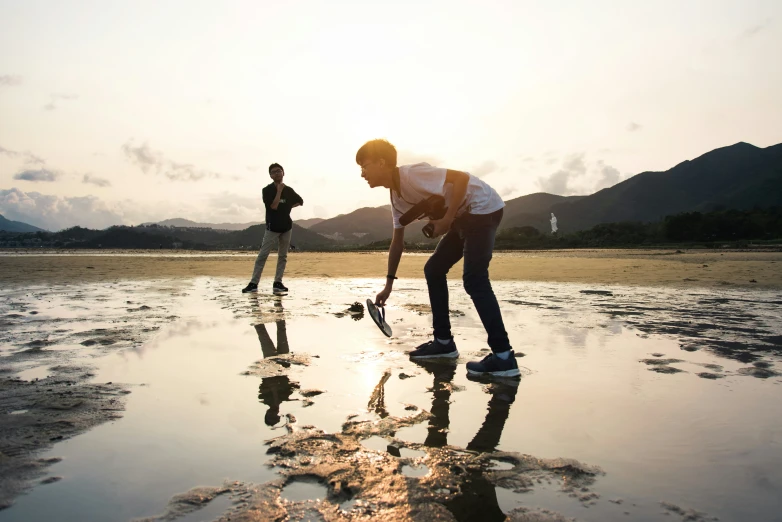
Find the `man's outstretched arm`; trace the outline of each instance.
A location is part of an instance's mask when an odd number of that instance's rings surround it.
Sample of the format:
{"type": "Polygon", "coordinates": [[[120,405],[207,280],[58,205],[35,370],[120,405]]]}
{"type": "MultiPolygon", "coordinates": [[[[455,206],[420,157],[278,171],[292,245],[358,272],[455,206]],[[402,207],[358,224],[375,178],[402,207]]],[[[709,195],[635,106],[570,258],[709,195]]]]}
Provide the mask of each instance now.
{"type": "MultiPolygon", "coordinates": [[[[394,228],[391,244],[389,249],[388,264],[388,271],[387,276],[395,276],[397,271],[404,248],[404,228],[394,228]]],[[[390,295],[393,287],[394,278],[387,278],[385,288],[376,296],[375,304],[383,306],[390,295]]]]}

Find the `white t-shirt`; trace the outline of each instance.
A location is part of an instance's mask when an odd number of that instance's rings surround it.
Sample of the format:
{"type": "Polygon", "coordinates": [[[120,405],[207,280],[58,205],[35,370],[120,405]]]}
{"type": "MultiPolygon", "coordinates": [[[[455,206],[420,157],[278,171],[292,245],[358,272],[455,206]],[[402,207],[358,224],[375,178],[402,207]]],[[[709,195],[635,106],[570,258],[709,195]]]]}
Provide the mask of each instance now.
{"type": "MultiPolygon", "coordinates": [[[[453,184],[445,182],[447,169],[434,167],[426,163],[416,163],[418,164],[399,166],[401,197],[395,191],[391,190],[392,219],[394,228],[404,228],[400,223],[400,217],[417,203],[433,195],[443,196],[448,206],[453,189],[453,184]]],[[[505,206],[503,200],[493,188],[478,178],[468,173],[469,179],[466,195],[457,212],[457,217],[467,212],[473,214],[489,214],[501,209],[505,206]]]]}

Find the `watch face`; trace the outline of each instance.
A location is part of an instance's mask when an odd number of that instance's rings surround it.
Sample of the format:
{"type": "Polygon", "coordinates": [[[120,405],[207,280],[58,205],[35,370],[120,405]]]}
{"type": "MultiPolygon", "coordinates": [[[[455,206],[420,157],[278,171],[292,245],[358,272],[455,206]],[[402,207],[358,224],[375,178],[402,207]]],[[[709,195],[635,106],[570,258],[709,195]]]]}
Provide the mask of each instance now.
{"type": "Polygon", "coordinates": [[[375,323],[382,332],[388,337],[392,337],[392,330],[390,326],[386,323],[385,319],[385,315],[384,308],[375,306],[371,299],[367,299],[367,309],[370,315],[375,323]]]}

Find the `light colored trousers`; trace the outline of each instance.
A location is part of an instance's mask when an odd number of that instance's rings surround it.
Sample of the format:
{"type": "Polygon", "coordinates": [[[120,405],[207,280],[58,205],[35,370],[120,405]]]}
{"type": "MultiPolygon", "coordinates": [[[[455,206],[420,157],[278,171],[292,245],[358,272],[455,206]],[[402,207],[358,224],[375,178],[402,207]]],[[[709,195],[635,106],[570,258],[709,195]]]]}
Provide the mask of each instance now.
{"type": "Polygon", "coordinates": [[[267,229],[264,235],[261,248],[255,262],[253,273],[251,279],[252,283],[258,284],[267,259],[275,243],[278,243],[278,254],[275,278],[274,282],[282,282],[283,275],[285,270],[292,231],[292,229],[282,233],[274,232],[267,229]]]}

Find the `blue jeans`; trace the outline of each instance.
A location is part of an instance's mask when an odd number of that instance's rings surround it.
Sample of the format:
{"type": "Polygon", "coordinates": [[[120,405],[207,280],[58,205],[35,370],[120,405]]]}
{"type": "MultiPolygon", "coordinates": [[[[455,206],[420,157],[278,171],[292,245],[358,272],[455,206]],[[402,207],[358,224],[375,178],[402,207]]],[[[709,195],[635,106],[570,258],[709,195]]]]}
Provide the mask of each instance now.
{"type": "Polygon", "coordinates": [[[433,316],[434,336],[440,339],[448,339],[452,337],[449,316],[447,277],[449,271],[463,256],[464,260],[463,282],[465,290],[473,301],[484,327],[488,334],[488,344],[494,353],[506,351],[511,348],[498,303],[490,283],[488,269],[492,256],[496,231],[502,219],[503,209],[485,215],[465,214],[455,220],[450,230],[442,238],[424,268],[433,316]]]}

